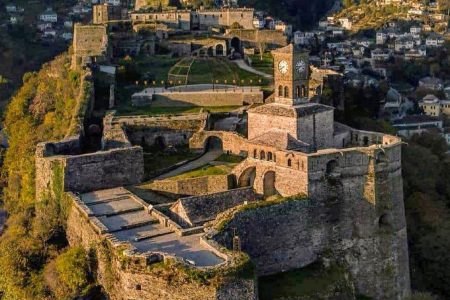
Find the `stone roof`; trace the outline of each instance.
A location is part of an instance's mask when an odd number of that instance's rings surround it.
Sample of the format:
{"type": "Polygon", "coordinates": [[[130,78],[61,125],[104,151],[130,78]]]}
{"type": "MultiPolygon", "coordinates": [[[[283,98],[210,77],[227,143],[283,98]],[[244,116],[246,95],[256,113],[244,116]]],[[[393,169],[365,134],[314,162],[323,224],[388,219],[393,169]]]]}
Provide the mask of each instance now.
{"type": "Polygon", "coordinates": [[[310,148],[310,145],[296,139],[290,134],[286,131],[278,129],[274,129],[270,131],[251,140],[250,139],[250,143],[272,147],[282,150],[306,150],[310,148]]]}
{"type": "Polygon", "coordinates": [[[287,54],[295,52],[305,51],[306,52],[307,50],[297,45],[291,44],[290,44],[286,46],[272,51],[272,53],[282,53],[287,54]]]}
{"type": "Polygon", "coordinates": [[[307,116],[327,111],[333,110],[334,108],[320,104],[313,103],[309,103],[292,106],[276,103],[271,103],[269,104],[263,105],[249,110],[250,113],[256,113],[277,116],[291,117],[295,118],[307,116]]]}

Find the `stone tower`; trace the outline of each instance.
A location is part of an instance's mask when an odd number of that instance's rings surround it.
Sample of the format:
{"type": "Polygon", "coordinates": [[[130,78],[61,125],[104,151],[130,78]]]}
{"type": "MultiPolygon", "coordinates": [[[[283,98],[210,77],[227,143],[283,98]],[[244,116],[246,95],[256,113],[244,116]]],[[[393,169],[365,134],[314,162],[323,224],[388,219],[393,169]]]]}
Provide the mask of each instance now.
{"type": "Polygon", "coordinates": [[[309,91],[309,79],[310,75],[309,68],[309,53],[305,50],[298,47],[292,44],[272,52],[274,57],[275,93],[275,102],[290,105],[295,105],[306,102],[308,101],[309,91]]]}

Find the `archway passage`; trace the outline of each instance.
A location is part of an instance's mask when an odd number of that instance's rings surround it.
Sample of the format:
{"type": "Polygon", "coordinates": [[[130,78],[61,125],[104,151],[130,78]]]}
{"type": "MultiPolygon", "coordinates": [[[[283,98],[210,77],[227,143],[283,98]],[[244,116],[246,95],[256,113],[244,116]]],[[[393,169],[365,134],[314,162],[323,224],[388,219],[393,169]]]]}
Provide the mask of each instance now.
{"type": "Polygon", "coordinates": [[[230,42],[232,49],[233,47],[235,51],[241,53],[241,42],[239,38],[237,37],[235,37],[231,39],[231,44],[230,42]]]}
{"type": "Polygon", "coordinates": [[[269,172],[265,173],[263,180],[263,193],[265,198],[278,194],[275,186],[276,179],[276,175],[274,171],[267,171],[269,172]]]}
{"type": "Polygon", "coordinates": [[[238,185],[240,187],[252,187],[254,184],[255,179],[256,175],[256,167],[251,167],[249,168],[248,168],[241,174],[239,178],[238,185]]]}
{"type": "Polygon", "coordinates": [[[214,136],[210,136],[206,141],[205,146],[205,150],[208,151],[218,150],[223,151],[223,144],[222,140],[218,137],[214,136]]]}
{"type": "Polygon", "coordinates": [[[216,47],[216,56],[224,56],[224,48],[222,44],[218,44],[216,47]]]}
{"type": "Polygon", "coordinates": [[[162,150],[166,148],[166,142],[164,138],[165,137],[159,136],[157,138],[156,136],[154,143],[154,147],[158,149],[158,150],[162,150]]]}

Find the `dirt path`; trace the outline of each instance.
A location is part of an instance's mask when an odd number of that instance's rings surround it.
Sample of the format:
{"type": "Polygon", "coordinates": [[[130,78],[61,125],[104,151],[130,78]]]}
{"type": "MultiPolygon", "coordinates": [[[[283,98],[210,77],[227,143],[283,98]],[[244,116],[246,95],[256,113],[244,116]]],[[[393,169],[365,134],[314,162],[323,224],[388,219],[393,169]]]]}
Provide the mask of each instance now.
{"type": "Polygon", "coordinates": [[[185,173],[203,166],[219,157],[224,152],[221,150],[215,150],[205,153],[204,155],[197,159],[178,168],[174,170],[162,175],[155,179],[157,180],[161,180],[176,176],[185,173]]]}
{"type": "Polygon", "coordinates": [[[245,63],[244,60],[234,60],[233,62],[241,69],[242,69],[251,73],[259,75],[269,79],[271,79],[274,77],[270,75],[257,70],[250,66],[245,63]]]}

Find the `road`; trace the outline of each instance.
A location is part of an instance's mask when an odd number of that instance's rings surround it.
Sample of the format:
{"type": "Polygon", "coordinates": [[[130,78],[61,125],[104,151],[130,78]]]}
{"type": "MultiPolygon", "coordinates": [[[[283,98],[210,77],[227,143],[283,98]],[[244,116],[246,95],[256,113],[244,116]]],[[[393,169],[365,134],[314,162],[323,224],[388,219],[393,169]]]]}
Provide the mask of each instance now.
{"type": "Polygon", "coordinates": [[[201,157],[182,166],[174,170],[164,174],[155,179],[160,180],[161,180],[176,176],[190,171],[201,167],[212,161],[213,161],[220,156],[224,152],[221,150],[213,150],[206,153],[202,156],[201,157]]]}
{"type": "Polygon", "coordinates": [[[259,75],[272,80],[273,76],[257,70],[250,66],[246,64],[244,60],[234,60],[231,62],[234,62],[240,68],[251,73],[259,75]]]}
{"type": "Polygon", "coordinates": [[[0,210],[0,235],[2,234],[5,222],[6,222],[6,212],[2,210],[0,210]]]}

